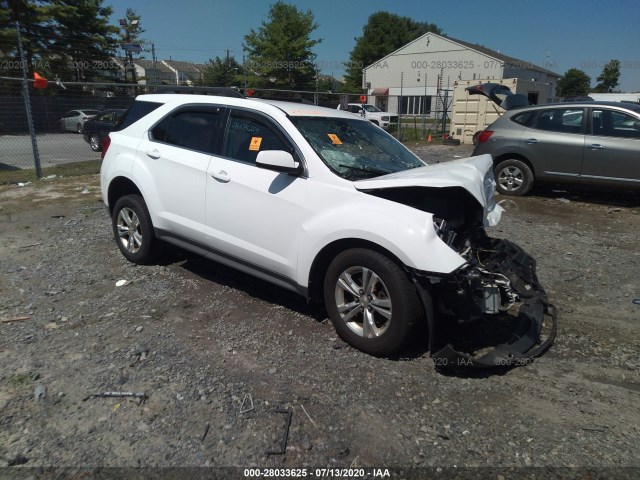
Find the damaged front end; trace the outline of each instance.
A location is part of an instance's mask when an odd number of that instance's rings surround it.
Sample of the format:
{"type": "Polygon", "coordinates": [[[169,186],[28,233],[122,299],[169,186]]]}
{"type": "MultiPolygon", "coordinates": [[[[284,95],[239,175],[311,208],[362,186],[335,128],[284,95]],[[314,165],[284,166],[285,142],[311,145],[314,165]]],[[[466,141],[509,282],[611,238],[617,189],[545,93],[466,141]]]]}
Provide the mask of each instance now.
{"type": "Polygon", "coordinates": [[[488,238],[482,228],[476,229],[472,236],[458,234],[444,220],[434,219],[436,230],[442,240],[457,251],[467,262],[449,275],[438,275],[416,272],[414,277],[420,294],[424,299],[428,291],[434,291],[440,302],[438,306],[441,312],[452,316],[461,324],[488,315],[509,314],[514,320],[514,328],[510,339],[486,352],[475,355],[456,350],[450,343],[434,352],[433,334],[434,327],[430,328],[432,357],[438,367],[467,367],[478,368],[515,366],[528,364],[535,357],[541,354],[554,342],[557,326],[557,313],[555,307],[548,302],[546,294],[537,277],[535,260],[516,244],[506,240],[488,238]],[[540,338],[545,328],[545,339],[540,338]]]}

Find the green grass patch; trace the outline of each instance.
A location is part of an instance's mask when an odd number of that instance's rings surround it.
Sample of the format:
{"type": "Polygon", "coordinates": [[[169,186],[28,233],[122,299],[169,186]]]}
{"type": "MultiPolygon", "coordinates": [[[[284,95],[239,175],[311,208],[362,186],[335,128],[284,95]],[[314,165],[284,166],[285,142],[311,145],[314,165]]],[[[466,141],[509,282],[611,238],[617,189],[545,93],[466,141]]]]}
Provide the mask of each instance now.
{"type": "Polygon", "coordinates": [[[15,374],[9,377],[8,381],[10,386],[14,388],[19,388],[27,385],[32,382],[33,378],[32,374],[26,374],[15,374]]]}
{"type": "MultiPolygon", "coordinates": [[[[45,168],[42,169],[42,177],[45,178],[52,175],[59,177],[65,177],[89,174],[96,174],[100,173],[101,161],[91,160],[89,161],[67,163],[45,168]]],[[[34,169],[3,169],[0,165],[0,185],[4,184],[33,182],[38,180],[34,169]]]]}

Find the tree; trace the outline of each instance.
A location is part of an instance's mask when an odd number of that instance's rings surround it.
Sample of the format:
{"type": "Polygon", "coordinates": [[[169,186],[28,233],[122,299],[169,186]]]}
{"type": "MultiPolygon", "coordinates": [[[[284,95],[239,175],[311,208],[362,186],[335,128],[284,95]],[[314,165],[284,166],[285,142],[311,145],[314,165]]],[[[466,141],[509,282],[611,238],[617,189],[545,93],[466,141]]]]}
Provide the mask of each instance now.
{"type": "MultiPolygon", "coordinates": [[[[39,73],[50,74],[43,59],[47,56],[49,45],[54,34],[50,24],[50,14],[46,1],[35,2],[27,0],[0,0],[0,54],[5,58],[15,60],[7,65],[20,65],[16,27],[16,21],[20,26],[20,37],[27,70],[30,77],[37,68],[39,73]]],[[[14,77],[22,77],[22,68],[14,68],[9,71],[4,71],[3,75],[14,77]]]]}
{"type": "Polygon", "coordinates": [[[51,62],[57,76],[62,79],[81,81],[92,81],[111,64],[111,58],[115,53],[117,41],[118,27],[109,24],[109,17],[112,12],[112,7],[102,7],[103,0],[49,0],[50,4],[48,8],[50,16],[54,21],[55,36],[50,43],[50,49],[53,54],[51,62]]]}
{"type": "Polygon", "coordinates": [[[223,58],[217,57],[209,60],[203,69],[203,75],[202,84],[209,86],[237,86],[243,84],[243,72],[242,65],[238,63],[234,57],[223,58]]]}
{"type": "Polygon", "coordinates": [[[347,91],[360,91],[362,87],[362,69],[428,32],[442,34],[441,30],[437,25],[426,22],[417,22],[408,17],[401,16],[383,11],[371,15],[363,28],[363,35],[354,39],[356,43],[350,54],[350,58],[346,69],[345,82],[347,91]]]}
{"type": "Polygon", "coordinates": [[[589,94],[591,78],[584,72],[578,69],[572,68],[567,71],[558,81],[557,88],[558,86],[558,95],[566,97],[568,96],[587,95],[589,94]]]}
{"type": "Polygon", "coordinates": [[[620,69],[620,61],[614,59],[607,63],[603,68],[601,75],[596,78],[598,83],[595,88],[595,92],[602,93],[611,93],[619,85],[620,69]]]}
{"type": "Polygon", "coordinates": [[[263,21],[258,30],[251,29],[249,34],[245,35],[243,47],[248,54],[247,62],[245,66],[251,85],[260,86],[270,86],[274,88],[303,89],[313,87],[315,80],[315,68],[313,63],[316,58],[311,49],[322,40],[310,38],[318,26],[311,11],[302,12],[295,6],[286,4],[279,0],[270,7],[267,21],[263,21]]]}

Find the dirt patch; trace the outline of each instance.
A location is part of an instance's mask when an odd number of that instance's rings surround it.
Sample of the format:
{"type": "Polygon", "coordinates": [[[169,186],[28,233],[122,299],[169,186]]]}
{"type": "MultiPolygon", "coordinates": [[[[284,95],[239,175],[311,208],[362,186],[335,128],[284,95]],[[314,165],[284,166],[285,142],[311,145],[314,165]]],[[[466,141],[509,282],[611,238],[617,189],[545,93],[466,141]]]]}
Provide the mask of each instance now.
{"type": "MultiPolygon", "coordinates": [[[[640,466],[639,364],[640,338],[638,330],[640,287],[640,210],[632,204],[552,192],[503,202],[507,210],[500,225],[488,233],[516,241],[537,259],[540,280],[561,312],[557,343],[531,366],[491,375],[457,376],[438,373],[423,346],[401,360],[377,359],[356,351],[339,341],[322,308],[308,305],[296,295],[180,250],[167,247],[159,264],[138,267],[125,262],[114,243],[107,211],[100,201],[97,176],[0,187],[0,320],[30,318],[0,325],[0,467],[21,462],[24,466],[227,467],[357,467],[414,468],[418,479],[436,467],[517,469],[505,478],[520,478],[524,467],[575,467],[614,476],[626,471],[602,469],[640,466]],[[275,411],[280,407],[292,412],[285,454],[269,455],[266,450],[277,449],[284,438],[286,415],[275,411]],[[144,392],[149,398],[85,398],[107,391],[144,392]]],[[[461,154],[453,147],[440,147],[441,159],[461,154]]],[[[492,476],[500,470],[467,470],[492,476]]]]}

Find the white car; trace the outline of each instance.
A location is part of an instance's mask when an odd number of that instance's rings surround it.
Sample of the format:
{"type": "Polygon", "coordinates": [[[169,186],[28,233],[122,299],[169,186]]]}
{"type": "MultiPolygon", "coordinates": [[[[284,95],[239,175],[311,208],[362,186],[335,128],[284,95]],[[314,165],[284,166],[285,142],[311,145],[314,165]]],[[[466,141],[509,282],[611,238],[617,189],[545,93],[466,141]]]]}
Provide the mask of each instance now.
{"type": "MultiPolygon", "coordinates": [[[[349,103],[344,110],[361,116],[386,130],[392,125],[398,123],[398,116],[381,110],[374,105],[368,104],[349,103]]],[[[343,110],[340,105],[338,105],[337,110],[343,110]]]]}
{"type": "Polygon", "coordinates": [[[349,113],[314,106],[246,98],[229,89],[214,89],[215,95],[171,93],[139,95],[120,125],[104,144],[101,183],[103,198],[111,213],[114,235],[121,254],[134,263],[152,262],[158,240],[171,243],[303,295],[311,301],[323,301],[338,334],[351,345],[370,354],[385,356],[400,353],[419,324],[426,321],[432,336],[435,328],[435,307],[454,315],[458,321],[504,310],[533,291],[542,299],[545,295],[528,263],[524,290],[507,277],[518,278],[517,258],[531,259],[510,242],[488,239],[482,226],[497,223],[502,210],[495,202],[491,156],[486,155],[428,166],[385,131],[349,113]],[[507,257],[517,263],[505,266],[507,257]]]}

